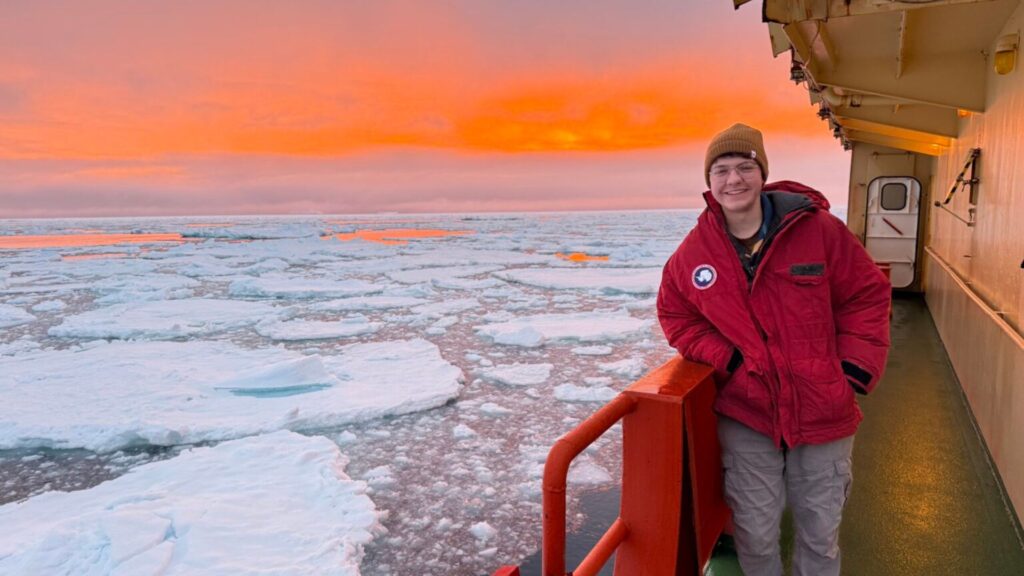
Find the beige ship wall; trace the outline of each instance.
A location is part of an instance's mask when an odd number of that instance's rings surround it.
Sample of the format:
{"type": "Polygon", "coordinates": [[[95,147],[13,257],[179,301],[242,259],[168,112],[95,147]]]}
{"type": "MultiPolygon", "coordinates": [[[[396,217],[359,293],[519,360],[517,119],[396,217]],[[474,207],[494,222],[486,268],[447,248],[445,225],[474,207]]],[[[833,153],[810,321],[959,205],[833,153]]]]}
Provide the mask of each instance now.
{"type": "MultiPolygon", "coordinates": [[[[926,299],[953,365],[1018,515],[1024,515],[1024,340],[1021,336],[1024,305],[1024,82],[1024,63],[1018,58],[1016,71],[1001,77],[990,69],[987,80],[987,111],[961,119],[959,135],[949,153],[938,158],[931,192],[933,199],[941,199],[951,187],[971,147],[981,147],[980,183],[975,226],[971,228],[943,210],[932,209],[925,260],[926,299]]],[[[970,206],[966,190],[958,192],[947,208],[968,220],[970,206]]],[[[1024,27],[1024,10],[1018,7],[1001,34],[1021,32],[1024,27]]]]}

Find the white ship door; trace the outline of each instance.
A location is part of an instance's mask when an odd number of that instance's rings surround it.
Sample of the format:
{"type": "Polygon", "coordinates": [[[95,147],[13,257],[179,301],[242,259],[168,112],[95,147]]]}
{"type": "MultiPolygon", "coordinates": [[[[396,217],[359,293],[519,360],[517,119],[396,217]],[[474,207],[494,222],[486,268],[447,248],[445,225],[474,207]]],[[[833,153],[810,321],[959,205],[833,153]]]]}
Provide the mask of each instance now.
{"type": "Polygon", "coordinates": [[[873,180],[868,189],[865,242],[866,248],[876,262],[880,264],[889,264],[891,268],[890,278],[894,288],[905,288],[914,281],[917,246],[919,203],[921,190],[920,183],[913,177],[881,177],[873,180]]]}

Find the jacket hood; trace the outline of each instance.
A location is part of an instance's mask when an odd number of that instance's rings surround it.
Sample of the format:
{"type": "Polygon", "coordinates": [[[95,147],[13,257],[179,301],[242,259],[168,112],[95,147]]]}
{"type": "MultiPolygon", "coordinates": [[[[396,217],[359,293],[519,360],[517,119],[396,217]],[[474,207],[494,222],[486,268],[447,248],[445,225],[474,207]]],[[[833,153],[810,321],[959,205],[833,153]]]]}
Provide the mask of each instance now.
{"type": "Polygon", "coordinates": [[[794,194],[800,194],[810,199],[819,209],[830,210],[830,204],[826,197],[820,192],[814,189],[794,181],[783,180],[766,184],[763,188],[763,192],[786,192],[794,194]]]}

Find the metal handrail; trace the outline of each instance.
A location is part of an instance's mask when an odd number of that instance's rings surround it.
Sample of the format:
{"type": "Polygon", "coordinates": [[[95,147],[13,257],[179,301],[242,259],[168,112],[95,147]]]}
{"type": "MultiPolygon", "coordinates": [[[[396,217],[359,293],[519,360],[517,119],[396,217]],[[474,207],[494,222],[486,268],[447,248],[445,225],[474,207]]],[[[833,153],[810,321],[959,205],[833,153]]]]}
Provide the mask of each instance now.
{"type": "MultiPolygon", "coordinates": [[[[730,515],[721,494],[721,472],[716,420],[712,407],[716,393],[712,368],[676,358],[646,374],[553,445],[546,462],[542,486],[543,510],[542,575],[547,576],[595,576],[614,554],[617,571],[628,576],[643,574],[648,576],[699,575],[730,515]],[[569,468],[574,459],[620,420],[622,424],[622,488],[619,516],[574,571],[566,573],[566,488],[569,468]]],[[[504,566],[491,576],[520,576],[518,566],[504,566]]]]}
{"type": "MultiPolygon", "coordinates": [[[[621,394],[586,419],[576,428],[558,440],[552,448],[545,465],[543,481],[543,536],[542,573],[546,576],[565,576],[566,510],[566,486],[569,467],[574,459],[592,443],[636,407],[637,400],[629,396],[621,394]]],[[[618,519],[573,574],[581,576],[596,574],[629,532],[622,520],[618,519]],[[601,563],[596,562],[603,556],[601,563]]]]}

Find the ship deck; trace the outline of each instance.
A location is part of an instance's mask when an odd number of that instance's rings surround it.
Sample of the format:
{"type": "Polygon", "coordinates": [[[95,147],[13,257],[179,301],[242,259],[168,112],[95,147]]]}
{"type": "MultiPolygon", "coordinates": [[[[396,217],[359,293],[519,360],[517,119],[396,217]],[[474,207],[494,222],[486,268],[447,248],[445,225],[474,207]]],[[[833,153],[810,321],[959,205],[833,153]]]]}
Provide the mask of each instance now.
{"type": "MultiPolygon", "coordinates": [[[[923,299],[919,297],[899,297],[894,300],[891,350],[885,378],[871,396],[859,400],[866,418],[858,431],[854,451],[854,481],[841,529],[843,575],[948,575],[981,574],[996,576],[1024,575],[1024,545],[1021,540],[1020,528],[998,479],[923,299]]],[[[726,546],[720,546],[706,574],[716,576],[742,575],[733,552],[726,546]]],[[[783,532],[784,557],[792,549],[793,533],[787,516],[783,532]]]]}

